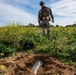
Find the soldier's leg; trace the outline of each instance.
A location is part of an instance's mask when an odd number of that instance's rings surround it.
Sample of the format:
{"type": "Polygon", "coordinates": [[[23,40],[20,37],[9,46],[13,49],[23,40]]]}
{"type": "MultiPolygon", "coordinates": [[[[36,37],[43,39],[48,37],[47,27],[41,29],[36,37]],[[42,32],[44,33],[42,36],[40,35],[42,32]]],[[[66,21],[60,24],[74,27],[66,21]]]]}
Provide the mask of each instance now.
{"type": "Polygon", "coordinates": [[[45,21],[42,21],[42,28],[43,36],[47,35],[45,33],[45,21]]]}
{"type": "Polygon", "coordinates": [[[50,28],[47,28],[47,34],[49,41],[50,39],[50,28]]]}
{"type": "Polygon", "coordinates": [[[47,36],[50,41],[50,24],[48,20],[46,23],[47,35],[47,36]]]}
{"type": "Polygon", "coordinates": [[[45,27],[42,28],[43,36],[45,36],[45,27]]]}

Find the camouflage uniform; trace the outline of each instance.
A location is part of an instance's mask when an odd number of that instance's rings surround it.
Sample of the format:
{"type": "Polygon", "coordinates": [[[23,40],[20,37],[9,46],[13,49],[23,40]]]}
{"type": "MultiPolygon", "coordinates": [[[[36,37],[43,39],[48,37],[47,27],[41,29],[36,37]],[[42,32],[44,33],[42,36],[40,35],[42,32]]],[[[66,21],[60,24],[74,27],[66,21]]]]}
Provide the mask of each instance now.
{"type": "MultiPolygon", "coordinates": [[[[43,36],[45,36],[45,27],[47,30],[47,36],[49,40],[50,38],[50,25],[49,20],[41,20],[40,18],[41,14],[41,10],[43,9],[40,9],[38,13],[38,21],[41,28],[42,26],[43,32],[43,36]]],[[[54,19],[51,9],[45,6],[45,7],[49,10],[50,14],[49,16],[53,19],[51,20],[54,21],[54,19]]]]}

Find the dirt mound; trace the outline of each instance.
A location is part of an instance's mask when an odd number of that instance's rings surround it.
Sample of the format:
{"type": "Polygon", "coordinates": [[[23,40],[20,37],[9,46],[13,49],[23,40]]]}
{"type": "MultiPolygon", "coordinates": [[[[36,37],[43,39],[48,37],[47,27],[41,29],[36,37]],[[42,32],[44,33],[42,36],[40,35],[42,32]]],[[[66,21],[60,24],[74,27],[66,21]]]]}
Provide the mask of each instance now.
{"type": "Polygon", "coordinates": [[[8,58],[2,59],[0,61],[0,65],[3,65],[5,67],[0,69],[3,69],[0,71],[0,75],[35,75],[32,70],[32,67],[34,63],[38,60],[41,60],[43,63],[43,65],[39,67],[39,69],[37,71],[37,75],[76,75],[75,71],[76,73],[76,69],[72,66],[69,66],[59,61],[55,58],[53,57],[48,56],[50,55],[42,54],[28,54],[24,52],[20,53],[19,53],[15,55],[8,58]]]}

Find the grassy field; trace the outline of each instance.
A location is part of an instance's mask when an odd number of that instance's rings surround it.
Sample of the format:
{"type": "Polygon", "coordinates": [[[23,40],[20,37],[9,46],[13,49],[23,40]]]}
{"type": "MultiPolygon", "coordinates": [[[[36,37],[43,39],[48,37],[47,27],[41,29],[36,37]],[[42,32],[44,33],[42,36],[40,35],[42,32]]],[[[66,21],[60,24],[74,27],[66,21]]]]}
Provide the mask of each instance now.
{"type": "Polygon", "coordinates": [[[75,66],[76,60],[76,27],[51,27],[50,30],[51,40],[48,40],[47,37],[43,37],[42,35],[42,31],[41,28],[37,27],[30,27],[18,26],[14,24],[15,25],[11,24],[13,25],[9,25],[2,27],[0,27],[0,57],[2,57],[0,58],[5,57],[13,53],[20,51],[25,51],[29,53],[46,54],[46,53],[57,58],[63,62],[66,62],[70,64],[74,64],[75,66]]]}

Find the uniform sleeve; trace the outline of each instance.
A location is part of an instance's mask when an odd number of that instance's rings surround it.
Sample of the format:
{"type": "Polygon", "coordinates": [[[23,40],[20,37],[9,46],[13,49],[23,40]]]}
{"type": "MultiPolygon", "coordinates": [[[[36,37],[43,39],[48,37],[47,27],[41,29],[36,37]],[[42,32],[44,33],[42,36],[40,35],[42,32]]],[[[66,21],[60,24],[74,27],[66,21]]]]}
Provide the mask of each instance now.
{"type": "Polygon", "coordinates": [[[38,24],[40,21],[40,11],[39,9],[38,16],[38,24]]]}
{"type": "Polygon", "coordinates": [[[54,17],[51,9],[49,7],[50,13],[50,17],[51,15],[52,20],[54,20],[54,17]]]}

